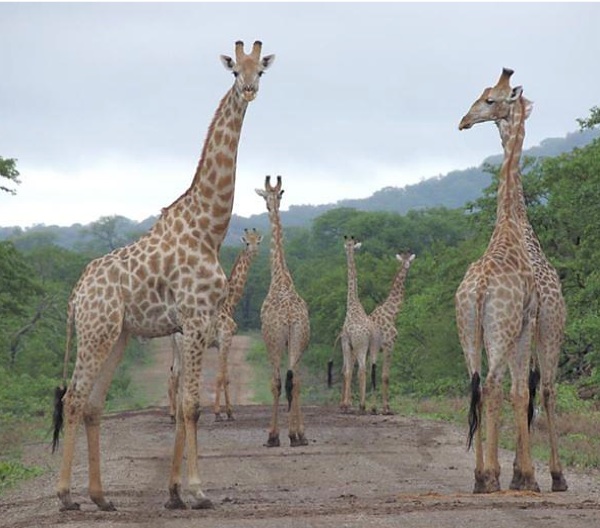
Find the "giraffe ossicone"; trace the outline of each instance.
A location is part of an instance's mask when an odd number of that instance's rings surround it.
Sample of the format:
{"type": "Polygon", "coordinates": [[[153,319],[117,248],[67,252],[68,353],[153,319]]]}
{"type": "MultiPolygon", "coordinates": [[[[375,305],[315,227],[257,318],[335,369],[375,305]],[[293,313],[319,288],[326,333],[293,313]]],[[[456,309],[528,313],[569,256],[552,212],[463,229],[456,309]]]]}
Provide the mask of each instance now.
{"type": "Polygon", "coordinates": [[[219,262],[219,251],[228,229],[233,205],[238,147],[247,106],[258,94],[260,77],[274,61],[274,54],[261,57],[262,43],[256,40],[249,55],[245,53],[243,42],[235,43],[235,60],[221,55],[224,66],[234,75],[233,85],[221,100],[211,122],[191,185],[174,203],[162,209],[162,214],[148,233],[133,243],[94,260],[88,264],[74,288],[68,302],[64,385],[73,325],[77,333],[77,358],[71,382],[62,397],[57,398],[54,443],[56,449],[64,411],[65,429],[61,467],[57,489],[61,510],[80,509],[71,497],[71,480],[77,428],[83,417],[88,443],[89,459],[89,495],[101,510],[115,510],[113,504],[105,499],[100,476],[100,422],[108,388],[130,337],[152,338],[182,333],[183,369],[181,374],[182,394],[177,406],[175,440],[168,487],[169,499],[165,505],[169,509],[187,508],[182,496],[182,465],[186,451],[188,491],[191,495],[193,509],[213,506],[202,490],[198,460],[197,426],[200,407],[200,380],[203,356],[213,336],[220,307],[227,291],[227,278],[219,262]]]}

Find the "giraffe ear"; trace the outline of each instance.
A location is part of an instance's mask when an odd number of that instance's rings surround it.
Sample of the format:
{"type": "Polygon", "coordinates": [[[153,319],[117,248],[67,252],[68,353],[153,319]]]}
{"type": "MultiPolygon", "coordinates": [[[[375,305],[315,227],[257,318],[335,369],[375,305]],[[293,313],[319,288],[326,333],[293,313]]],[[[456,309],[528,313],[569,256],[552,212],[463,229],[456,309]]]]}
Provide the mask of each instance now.
{"type": "Polygon", "coordinates": [[[361,249],[359,248],[363,245],[362,244],[361,242],[357,242],[356,244],[355,242],[354,249],[356,250],[361,249]]]}
{"type": "Polygon", "coordinates": [[[415,254],[411,254],[409,258],[409,262],[412,262],[416,257],[416,255],[415,254]]]}
{"type": "Polygon", "coordinates": [[[220,59],[222,63],[227,70],[232,71],[235,65],[235,63],[232,58],[226,55],[220,55],[220,59]]]}
{"type": "Polygon", "coordinates": [[[270,55],[264,56],[261,61],[261,63],[263,70],[267,69],[272,65],[275,60],[275,56],[276,55],[272,54],[270,55]]]}
{"type": "Polygon", "coordinates": [[[523,91],[523,87],[521,86],[517,86],[512,89],[509,99],[509,102],[513,102],[517,100],[522,95],[523,91]]]}
{"type": "Polygon", "coordinates": [[[258,195],[264,198],[266,198],[266,194],[264,190],[256,188],[255,191],[258,195]]]}

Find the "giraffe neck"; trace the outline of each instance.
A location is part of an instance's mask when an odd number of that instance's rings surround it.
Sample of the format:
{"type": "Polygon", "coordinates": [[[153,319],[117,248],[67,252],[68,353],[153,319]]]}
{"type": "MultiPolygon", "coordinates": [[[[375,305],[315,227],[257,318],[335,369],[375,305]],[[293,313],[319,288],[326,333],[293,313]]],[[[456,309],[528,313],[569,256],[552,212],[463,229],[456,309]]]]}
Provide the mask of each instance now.
{"type": "Polygon", "coordinates": [[[182,222],[178,229],[183,230],[187,229],[196,238],[203,237],[211,247],[218,249],[226,235],[230,220],[234,197],[237,155],[242,126],[248,103],[232,87],[221,100],[210,125],[201,156],[191,185],[181,197],[163,211],[163,216],[170,218],[169,213],[172,212],[177,221],[182,222]]]}
{"type": "Polygon", "coordinates": [[[356,268],[354,258],[354,252],[352,249],[347,251],[347,279],[348,283],[347,300],[347,306],[350,306],[360,304],[358,296],[358,289],[356,268]]]}
{"type": "Polygon", "coordinates": [[[398,271],[395,277],[390,291],[385,301],[380,305],[382,310],[389,314],[391,317],[395,318],[398,313],[404,297],[404,285],[408,270],[403,264],[402,266],[398,271]]]}
{"type": "Polygon", "coordinates": [[[251,263],[257,252],[246,249],[239,253],[232,267],[228,281],[228,294],[222,306],[221,311],[232,317],[236,307],[242,297],[245,284],[246,283],[251,263]]]}
{"type": "Polygon", "coordinates": [[[278,209],[274,208],[268,212],[271,226],[271,244],[270,249],[271,271],[271,284],[282,284],[291,283],[291,277],[288,270],[283,247],[283,232],[278,209]]]}
{"type": "Polygon", "coordinates": [[[498,192],[497,225],[510,221],[521,222],[525,213],[524,197],[519,166],[525,134],[524,123],[525,119],[524,104],[521,96],[515,104],[510,120],[510,124],[503,140],[504,158],[500,174],[498,192]]]}

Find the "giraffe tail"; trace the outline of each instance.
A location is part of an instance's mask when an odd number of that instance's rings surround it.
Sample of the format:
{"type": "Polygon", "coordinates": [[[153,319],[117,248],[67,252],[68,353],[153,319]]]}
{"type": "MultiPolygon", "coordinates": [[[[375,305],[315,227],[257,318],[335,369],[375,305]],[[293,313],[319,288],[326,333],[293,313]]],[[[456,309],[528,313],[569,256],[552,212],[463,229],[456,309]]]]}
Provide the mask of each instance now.
{"type": "Polygon", "coordinates": [[[333,378],[333,361],[331,358],[328,362],[327,367],[327,384],[328,388],[332,388],[333,378]]]}
{"type": "Polygon", "coordinates": [[[55,388],[54,400],[53,421],[52,428],[53,432],[52,445],[52,454],[56,451],[58,447],[60,435],[63,426],[64,416],[64,404],[63,399],[67,390],[67,380],[68,366],[70,355],[70,349],[74,320],[74,308],[73,303],[69,300],[67,311],[67,322],[66,345],[64,359],[62,384],[55,388]]]}
{"type": "Polygon", "coordinates": [[[540,373],[537,368],[533,368],[530,370],[529,381],[529,393],[528,416],[528,426],[530,429],[533,421],[534,413],[534,407],[536,394],[538,386],[540,379],[540,373]]]}
{"type": "Polygon", "coordinates": [[[471,401],[468,415],[469,427],[469,431],[467,445],[467,449],[471,448],[475,433],[480,424],[481,418],[481,397],[480,376],[478,372],[474,372],[471,381],[471,401]]]}
{"type": "MultiPolygon", "coordinates": [[[[331,388],[333,383],[333,363],[334,365],[333,359],[329,359],[327,365],[327,382],[328,388],[331,388]]],[[[333,348],[334,352],[337,345],[337,344],[340,339],[342,334],[340,333],[339,333],[336,338],[334,342],[333,348]]]]}
{"type": "Polygon", "coordinates": [[[287,372],[285,384],[285,388],[286,396],[288,403],[288,412],[290,411],[293,398],[293,388],[294,384],[293,379],[293,372],[290,368],[287,372]]]}
{"type": "Polygon", "coordinates": [[[63,398],[66,392],[66,387],[62,386],[63,387],[56,387],[55,390],[54,401],[53,424],[52,453],[55,453],[58,447],[60,434],[63,426],[64,407],[63,398]]]}
{"type": "Polygon", "coordinates": [[[372,390],[375,391],[376,389],[376,382],[377,368],[376,363],[372,363],[371,370],[371,382],[372,390]]]}

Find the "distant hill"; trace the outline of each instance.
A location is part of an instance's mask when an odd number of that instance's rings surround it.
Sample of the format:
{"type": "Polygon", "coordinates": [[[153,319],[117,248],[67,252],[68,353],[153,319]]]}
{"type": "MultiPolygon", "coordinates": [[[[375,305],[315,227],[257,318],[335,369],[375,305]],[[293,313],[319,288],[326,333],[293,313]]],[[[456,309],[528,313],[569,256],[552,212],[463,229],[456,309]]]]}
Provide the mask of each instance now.
{"type": "MultiPolygon", "coordinates": [[[[309,205],[290,206],[288,211],[281,211],[282,224],[288,227],[308,227],[313,219],[332,209],[346,207],[364,211],[386,211],[404,214],[410,210],[443,206],[449,208],[458,208],[478,198],[491,181],[491,176],[483,170],[486,164],[499,165],[502,161],[502,153],[486,158],[480,166],[461,170],[452,171],[447,174],[428,178],[416,184],[399,187],[386,187],[363,199],[347,199],[328,204],[315,206],[309,205]]],[[[90,225],[75,224],[68,227],[39,225],[24,229],[17,227],[0,227],[0,240],[10,239],[26,234],[52,240],[56,244],[70,249],[83,247],[91,240],[90,225]]],[[[554,157],[584,146],[600,137],[600,128],[570,133],[562,138],[547,138],[538,145],[523,152],[524,156],[533,157],[554,157]]],[[[248,217],[233,215],[225,245],[237,245],[245,228],[254,228],[267,232],[269,228],[268,214],[265,213],[248,217]]],[[[122,238],[131,240],[148,231],[159,217],[153,216],[138,223],[121,217],[118,227],[122,238]]]]}

